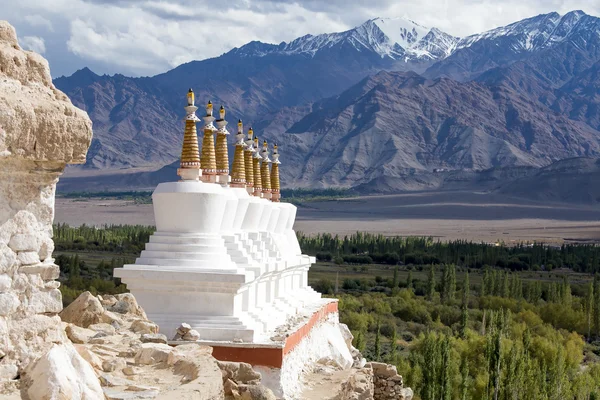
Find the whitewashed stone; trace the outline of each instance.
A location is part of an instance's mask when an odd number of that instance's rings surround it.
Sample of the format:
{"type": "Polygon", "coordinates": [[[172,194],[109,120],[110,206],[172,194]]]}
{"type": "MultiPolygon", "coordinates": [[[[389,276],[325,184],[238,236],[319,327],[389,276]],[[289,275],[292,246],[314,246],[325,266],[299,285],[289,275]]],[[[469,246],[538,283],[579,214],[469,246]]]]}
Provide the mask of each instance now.
{"type": "Polygon", "coordinates": [[[11,292],[5,293],[0,293],[0,316],[7,316],[12,313],[20,306],[21,302],[15,294],[11,292]]]}
{"type": "Polygon", "coordinates": [[[30,298],[29,305],[29,311],[37,314],[46,313],[59,313],[62,309],[62,296],[61,292],[57,289],[50,289],[52,290],[41,291],[37,291],[33,292],[30,298]]]}
{"type": "Polygon", "coordinates": [[[27,251],[38,252],[40,245],[40,240],[39,236],[31,234],[16,234],[10,239],[9,246],[13,251],[18,252],[27,251]]]}
{"type": "Polygon", "coordinates": [[[55,247],[53,242],[51,238],[46,237],[41,240],[41,244],[38,252],[41,260],[45,261],[49,259],[51,257],[55,247]]]}
{"type": "Polygon", "coordinates": [[[40,263],[40,258],[38,253],[34,251],[26,251],[22,252],[18,252],[17,259],[21,265],[32,265],[40,263]]]}
{"type": "Polygon", "coordinates": [[[9,290],[11,288],[12,284],[12,280],[7,274],[3,274],[1,275],[0,276],[0,292],[5,292],[9,290]]]}
{"type": "Polygon", "coordinates": [[[16,253],[11,250],[5,243],[0,243],[0,273],[12,273],[17,261],[16,253]]]}
{"type": "Polygon", "coordinates": [[[27,368],[22,380],[21,391],[23,399],[28,400],[66,400],[103,399],[103,391],[91,365],[82,358],[72,345],[67,344],[53,346],[48,353],[44,354],[41,358],[27,368]]]}
{"type": "MultiPolygon", "coordinates": [[[[46,284],[59,276],[59,268],[52,263],[52,225],[54,214],[54,198],[57,179],[68,162],[84,162],[87,149],[91,139],[91,123],[85,112],[75,108],[66,96],[53,86],[47,62],[38,54],[23,51],[19,46],[14,29],[6,21],[0,21],[0,273],[13,279],[9,288],[6,279],[2,279],[0,294],[0,323],[0,349],[4,355],[2,361],[6,365],[14,363],[23,369],[48,351],[56,343],[68,343],[59,318],[54,314],[63,307],[56,286],[46,284]]],[[[41,385],[40,391],[32,394],[32,398],[58,399],[62,397],[41,385]]],[[[22,385],[25,399],[29,398],[26,385],[22,385]]],[[[61,398],[76,399],[68,394],[61,398]]]]}
{"type": "Polygon", "coordinates": [[[18,271],[19,273],[31,275],[38,275],[39,273],[41,279],[45,281],[48,280],[53,280],[59,278],[60,270],[59,266],[52,263],[39,263],[39,259],[38,263],[33,265],[21,266],[18,271]]]}

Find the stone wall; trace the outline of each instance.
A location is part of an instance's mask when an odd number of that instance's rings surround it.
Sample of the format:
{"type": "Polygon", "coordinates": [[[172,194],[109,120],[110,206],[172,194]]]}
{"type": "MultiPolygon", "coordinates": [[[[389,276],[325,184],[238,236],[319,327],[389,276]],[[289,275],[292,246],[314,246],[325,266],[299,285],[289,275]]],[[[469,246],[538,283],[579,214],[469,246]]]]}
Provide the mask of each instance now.
{"type": "Polygon", "coordinates": [[[92,137],[91,122],[86,113],[73,106],[66,96],[55,88],[52,82],[47,61],[35,53],[24,51],[19,47],[15,31],[6,21],[0,21],[0,382],[16,378],[30,362],[39,357],[55,344],[67,342],[58,314],[62,309],[62,301],[57,278],[60,270],[53,262],[52,226],[56,183],[66,164],[83,162],[92,137]]]}
{"type": "Polygon", "coordinates": [[[404,388],[403,383],[403,378],[398,374],[395,366],[383,363],[375,362],[370,362],[365,365],[365,368],[370,368],[373,372],[374,400],[411,400],[413,396],[413,391],[409,388],[404,388]]]}

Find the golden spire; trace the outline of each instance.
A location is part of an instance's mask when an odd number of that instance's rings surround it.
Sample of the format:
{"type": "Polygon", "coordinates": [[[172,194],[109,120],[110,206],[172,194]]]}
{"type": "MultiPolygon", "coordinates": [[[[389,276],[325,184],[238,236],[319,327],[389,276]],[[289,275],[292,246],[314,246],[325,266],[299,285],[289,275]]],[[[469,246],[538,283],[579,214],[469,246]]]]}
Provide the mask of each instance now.
{"type": "Polygon", "coordinates": [[[236,142],[233,162],[231,176],[231,187],[246,187],[245,159],[244,143],[243,126],[241,119],[238,122],[238,131],[236,135],[236,142]]]}
{"type": "Polygon", "coordinates": [[[224,106],[221,106],[219,112],[220,117],[216,122],[218,130],[217,129],[216,150],[216,172],[219,177],[219,182],[224,184],[228,183],[229,175],[229,163],[227,141],[227,137],[229,133],[226,128],[227,122],[225,119],[225,110],[224,106]]]}
{"type": "Polygon", "coordinates": [[[194,94],[192,89],[189,89],[187,96],[187,101],[188,105],[185,108],[186,112],[184,136],[180,164],[180,168],[178,171],[178,175],[184,180],[197,180],[200,175],[200,161],[198,145],[198,139],[196,129],[196,122],[199,120],[195,114],[197,108],[194,104],[194,94]]]}
{"type": "Polygon", "coordinates": [[[264,140],[262,149],[261,154],[262,159],[261,168],[261,175],[262,189],[263,197],[270,199],[271,191],[270,170],[269,165],[271,161],[268,154],[268,145],[266,140],[264,140]]]}
{"type": "Polygon", "coordinates": [[[211,102],[209,101],[206,108],[206,116],[203,118],[205,123],[204,128],[204,133],[202,147],[201,157],[202,173],[204,178],[201,180],[208,182],[215,182],[216,168],[216,161],[214,139],[214,132],[216,129],[213,124],[214,119],[213,114],[213,107],[211,102]]]}
{"type": "Polygon", "coordinates": [[[254,150],[253,165],[254,187],[254,195],[258,197],[262,197],[262,183],[260,165],[260,161],[262,158],[259,153],[258,144],[258,139],[256,136],[254,139],[254,150]]]}
{"type": "Polygon", "coordinates": [[[253,168],[253,155],[254,151],[253,144],[253,130],[251,127],[248,131],[248,136],[245,145],[244,154],[245,170],[246,184],[247,190],[249,194],[253,194],[254,179],[253,168]]]}
{"type": "Polygon", "coordinates": [[[273,149],[273,157],[271,171],[271,200],[274,202],[279,202],[281,197],[280,190],[279,163],[280,165],[279,157],[278,148],[277,144],[274,144],[273,149]]]}

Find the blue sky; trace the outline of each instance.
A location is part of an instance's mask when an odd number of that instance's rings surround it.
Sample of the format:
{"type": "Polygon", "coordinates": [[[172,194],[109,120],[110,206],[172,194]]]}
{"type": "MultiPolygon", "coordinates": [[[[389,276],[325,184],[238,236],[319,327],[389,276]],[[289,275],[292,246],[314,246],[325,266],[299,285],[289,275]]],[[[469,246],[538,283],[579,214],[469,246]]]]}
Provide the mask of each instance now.
{"type": "Polygon", "coordinates": [[[303,1],[269,0],[232,0],[225,2],[211,2],[191,0],[0,0],[0,19],[5,19],[15,26],[22,46],[41,53],[49,60],[53,77],[68,75],[86,66],[98,73],[119,73],[130,76],[146,76],[163,72],[185,62],[217,56],[233,48],[254,40],[275,43],[291,40],[302,35],[341,31],[352,28],[373,17],[407,16],[421,25],[438,28],[456,36],[464,36],[490,29],[538,14],[556,11],[562,14],[575,9],[580,9],[591,15],[600,16],[600,0],[373,0],[366,2],[359,0],[313,0],[303,1]]]}

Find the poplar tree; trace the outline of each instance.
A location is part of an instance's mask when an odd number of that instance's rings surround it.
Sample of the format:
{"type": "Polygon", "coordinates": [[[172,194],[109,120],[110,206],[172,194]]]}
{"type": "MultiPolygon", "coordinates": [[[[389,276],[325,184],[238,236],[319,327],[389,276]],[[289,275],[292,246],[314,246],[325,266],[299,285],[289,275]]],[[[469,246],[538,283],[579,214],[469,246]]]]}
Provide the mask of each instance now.
{"type": "Polygon", "coordinates": [[[375,357],[376,361],[380,361],[381,359],[381,343],[380,322],[378,319],[377,323],[377,327],[375,341],[375,357]]]}
{"type": "Polygon", "coordinates": [[[409,290],[413,290],[413,282],[412,271],[410,271],[408,272],[407,281],[407,287],[409,290]]]}
{"type": "Polygon", "coordinates": [[[396,364],[398,359],[397,348],[398,350],[397,341],[397,332],[395,326],[393,329],[390,346],[390,356],[392,364],[396,364]]]}
{"type": "Polygon", "coordinates": [[[589,339],[591,337],[592,319],[594,312],[594,286],[593,282],[589,282],[588,289],[586,294],[585,305],[586,312],[587,318],[587,335],[589,339]]]}
{"type": "Polygon", "coordinates": [[[435,279],[435,274],[434,267],[435,266],[431,265],[428,273],[427,288],[427,296],[428,300],[432,301],[434,299],[435,293],[435,288],[436,284],[435,279]]]}
{"type": "Polygon", "coordinates": [[[594,278],[594,308],[593,315],[595,334],[596,336],[600,336],[600,275],[596,274],[594,278]]]}
{"type": "Polygon", "coordinates": [[[463,287],[463,293],[461,311],[461,318],[460,333],[461,337],[466,338],[466,331],[468,324],[468,302],[470,290],[469,285],[470,287],[469,278],[469,272],[467,271],[464,278],[463,287]]]}
{"type": "Polygon", "coordinates": [[[399,284],[398,269],[398,265],[396,265],[394,269],[393,280],[393,284],[392,288],[397,288],[399,284]]]}
{"type": "Polygon", "coordinates": [[[461,379],[460,390],[460,400],[470,400],[469,391],[469,369],[468,360],[466,356],[462,360],[460,368],[461,379]]]}

